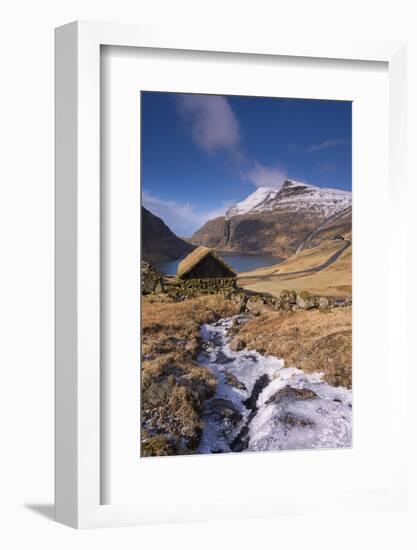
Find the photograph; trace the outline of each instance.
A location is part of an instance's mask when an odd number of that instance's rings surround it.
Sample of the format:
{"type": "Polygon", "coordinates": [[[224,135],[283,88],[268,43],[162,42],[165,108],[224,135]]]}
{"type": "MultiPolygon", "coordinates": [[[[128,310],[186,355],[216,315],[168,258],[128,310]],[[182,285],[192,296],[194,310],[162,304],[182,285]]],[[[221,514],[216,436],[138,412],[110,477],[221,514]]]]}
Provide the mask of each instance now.
{"type": "Polygon", "coordinates": [[[141,293],[141,364],[137,367],[140,378],[140,458],[183,455],[350,448],[352,443],[352,102],[339,100],[140,91],[140,176],[141,204],[137,206],[141,224],[139,278],[141,293]]]}

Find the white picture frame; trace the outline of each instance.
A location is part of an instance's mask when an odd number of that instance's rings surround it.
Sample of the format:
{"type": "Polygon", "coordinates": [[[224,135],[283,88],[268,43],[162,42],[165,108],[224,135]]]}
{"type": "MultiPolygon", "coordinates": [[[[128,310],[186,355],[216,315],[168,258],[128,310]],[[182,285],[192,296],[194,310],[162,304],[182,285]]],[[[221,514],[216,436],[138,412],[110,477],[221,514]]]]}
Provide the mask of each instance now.
{"type": "MultiPolygon", "coordinates": [[[[186,517],[185,508],[167,495],[165,509],[158,515],[153,506],[148,509],[130,504],[101,504],[100,456],[101,452],[100,391],[100,107],[100,49],[102,45],[298,57],[387,62],[389,71],[390,181],[394,203],[390,221],[392,233],[396,239],[405,242],[406,226],[400,198],[405,185],[405,58],[405,44],[400,42],[376,41],[335,42],[303,40],[295,36],[293,42],[281,41],[278,35],[258,34],[250,37],[243,31],[217,30],[215,37],[210,29],[198,28],[184,30],[109,23],[74,22],[56,29],[56,333],[56,521],[78,528],[130,525],[145,523],[203,518],[203,512],[186,517]]],[[[403,466],[406,460],[402,439],[399,434],[395,456],[391,465],[392,472],[384,492],[371,490],[352,495],[346,493],[330,500],[330,505],[344,508],[380,504],[391,506],[404,501],[407,482],[403,466]]],[[[273,515],[293,509],[307,509],[314,501],[315,509],[326,509],[326,494],[318,503],[316,495],[293,494],[270,508],[273,515]]],[[[397,395],[405,392],[406,376],[405,345],[398,355],[397,395]]],[[[230,502],[219,499],[204,511],[204,517],[220,517],[230,502]]],[[[391,300],[389,304],[390,314],[405,320],[404,302],[391,300]]],[[[404,272],[406,247],[399,247],[397,254],[400,277],[404,272]]],[[[397,420],[404,418],[405,410],[403,404],[396,409],[397,420]]],[[[245,510],[237,507],[236,516],[245,515],[245,510]]]]}

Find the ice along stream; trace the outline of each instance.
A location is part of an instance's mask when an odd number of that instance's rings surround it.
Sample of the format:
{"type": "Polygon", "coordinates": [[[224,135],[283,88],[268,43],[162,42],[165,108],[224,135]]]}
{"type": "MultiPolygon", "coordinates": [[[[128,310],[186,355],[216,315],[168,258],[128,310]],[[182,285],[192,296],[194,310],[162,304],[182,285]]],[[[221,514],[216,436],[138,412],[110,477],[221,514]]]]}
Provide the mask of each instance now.
{"type": "Polygon", "coordinates": [[[244,314],[228,318],[224,318],[212,324],[205,324],[201,326],[202,347],[198,360],[200,364],[210,369],[218,379],[217,389],[214,397],[206,402],[203,414],[203,431],[198,453],[214,453],[275,450],[350,447],[352,436],[352,392],[346,388],[329,386],[319,374],[306,374],[297,368],[285,367],[282,359],[271,356],[264,356],[253,350],[233,351],[229,345],[231,338],[228,333],[234,324],[245,323],[248,319],[244,314]]]}

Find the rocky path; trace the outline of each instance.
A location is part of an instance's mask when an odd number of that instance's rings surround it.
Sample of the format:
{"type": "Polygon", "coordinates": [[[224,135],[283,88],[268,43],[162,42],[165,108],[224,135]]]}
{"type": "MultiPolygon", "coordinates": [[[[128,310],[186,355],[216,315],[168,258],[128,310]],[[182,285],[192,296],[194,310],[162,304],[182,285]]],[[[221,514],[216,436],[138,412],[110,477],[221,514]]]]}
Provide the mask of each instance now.
{"type": "Polygon", "coordinates": [[[282,359],[270,356],[264,356],[253,350],[242,349],[235,351],[230,348],[231,332],[247,321],[248,317],[240,315],[201,326],[202,348],[198,359],[200,364],[212,370],[219,382],[215,396],[207,401],[203,413],[203,432],[198,453],[216,453],[271,450],[350,447],[352,430],[352,394],[348,389],[332,387],[322,380],[320,374],[305,374],[299,369],[285,367],[282,359]]]}

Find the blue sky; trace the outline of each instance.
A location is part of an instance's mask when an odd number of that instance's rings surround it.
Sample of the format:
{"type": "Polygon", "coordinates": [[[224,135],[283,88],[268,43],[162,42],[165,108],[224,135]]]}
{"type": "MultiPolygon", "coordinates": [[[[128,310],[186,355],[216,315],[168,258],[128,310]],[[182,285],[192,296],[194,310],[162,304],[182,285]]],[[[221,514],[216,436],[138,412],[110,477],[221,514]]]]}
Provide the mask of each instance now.
{"type": "Polygon", "coordinates": [[[142,198],[144,206],[163,219],[176,234],[187,237],[209,219],[224,214],[228,206],[245,198],[257,188],[262,186],[278,188],[287,177],[322,187],[329,187],[351,190],[351,102],[229,96],[218,96],[153,92],[141,92],[141,164],[142,198]]]}

